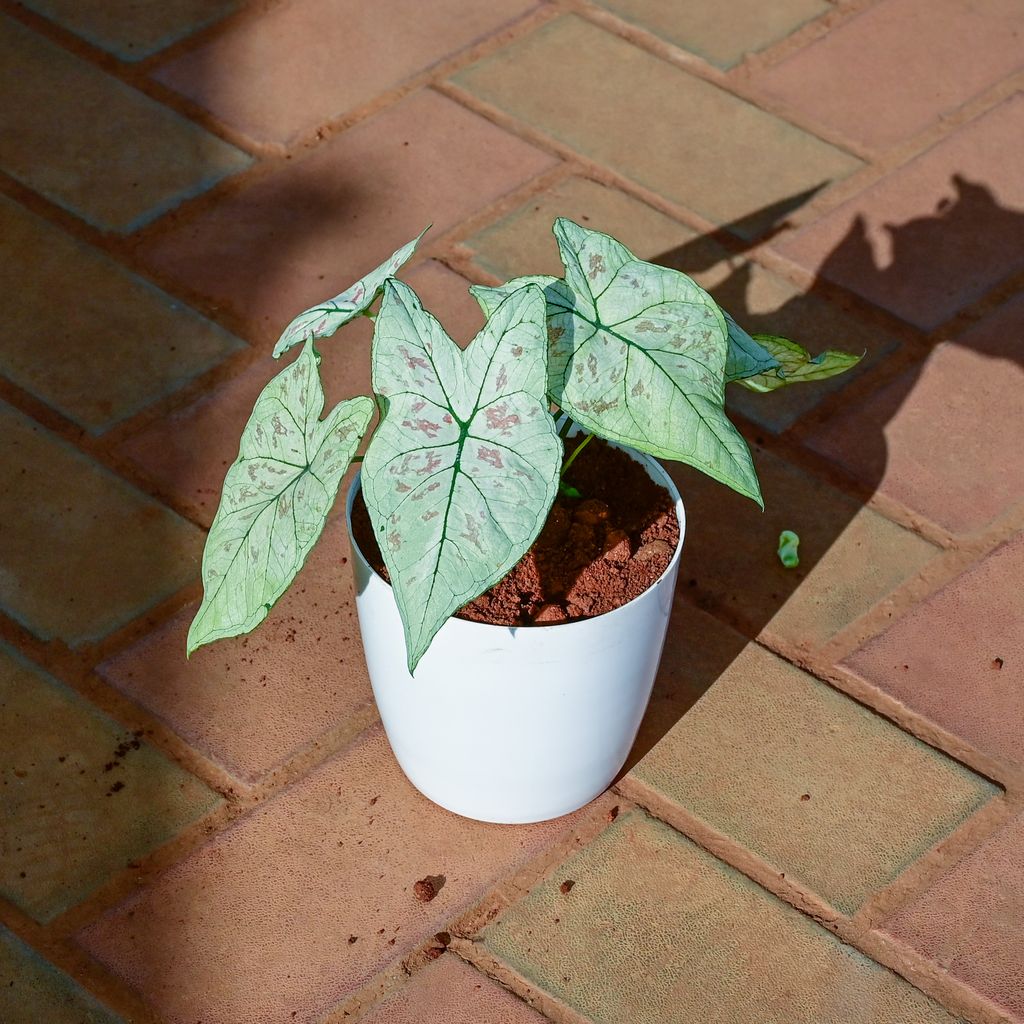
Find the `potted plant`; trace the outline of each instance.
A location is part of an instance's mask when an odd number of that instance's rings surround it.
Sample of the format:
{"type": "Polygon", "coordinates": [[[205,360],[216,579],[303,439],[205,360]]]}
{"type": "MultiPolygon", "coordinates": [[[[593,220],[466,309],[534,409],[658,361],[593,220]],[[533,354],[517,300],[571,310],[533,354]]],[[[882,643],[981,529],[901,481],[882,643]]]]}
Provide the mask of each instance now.
{"type": "MultiPolygon", "coordinates": [[[[671,480],[651,456],[685,462],[762,504],[751,452],[724,412],[725,386],[732,381],[760,391],[844,372],[859,358],[831,350],[815,358],[785,338],[748,335],[687,275],[639,260],[612,237],[559,218],[553,228],[565,269],[564,278],[523,277],[496,288],[472,287],[488,319],[475,340],[461,351],[395,273],[415,252],[416,238],[347,291],[299,315],[285,330],[274,351],[275,358],[300,345],[299,355],[262,391],[242,435],[238,459],[229,469],[203,558],[204,598],[188,633],[187,653],[212,640],[248,632],[262,621],[295,577],[316,540],[376,410],[378,420],[347,502],[350,531],[357,498],[371,533],[353,546],[358,612],[371,681],[387,735],[406,774],[429,798],[461,814],[490,821],[533,822],[572,811],[604,790],[624,762],[647,704],[664,640],[684,530],[684,509],[671,480]],[[601,517],[608,510],[573,484],[574,462],[592,438],[601,439],[665,491],[673,545],[663,543],[656,578],[614,610],[569,622],[563,608],[530,624],[469,621],[452,616],[501,585],[532,550],[555,504],[601,517]],[[372,375],[374,395],[344,401],[324,416],[317,344],[360,315],[373,318],[372,375]]],[[[628,539],[604,533],[619,546],[601,554],[627,563],[641,554],[628,539]]]]}

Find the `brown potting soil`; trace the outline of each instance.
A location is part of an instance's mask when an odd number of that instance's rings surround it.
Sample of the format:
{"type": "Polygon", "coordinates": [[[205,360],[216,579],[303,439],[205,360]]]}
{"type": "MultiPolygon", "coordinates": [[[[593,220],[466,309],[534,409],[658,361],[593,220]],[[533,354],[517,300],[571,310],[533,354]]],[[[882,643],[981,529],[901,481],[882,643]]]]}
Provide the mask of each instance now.
{"type": "MultiPolygon", "coordinates": [[[[625,453],[594,438],[570,466],[564,481],[581,493],[578,499],[559,494],[541,533],[527,553],[505,578],[459,611],[457,617],[496,625],[556,624],[595,616],[615,609],[642,594],[666,571],[679,540],[679,526],[670,493],[650,478],[642,467],[625,453]]],[[[358,495],[353,506],[352,521],[355,541],[373,568],[384,578],[388,578],[362,497],[358,495]]]]}

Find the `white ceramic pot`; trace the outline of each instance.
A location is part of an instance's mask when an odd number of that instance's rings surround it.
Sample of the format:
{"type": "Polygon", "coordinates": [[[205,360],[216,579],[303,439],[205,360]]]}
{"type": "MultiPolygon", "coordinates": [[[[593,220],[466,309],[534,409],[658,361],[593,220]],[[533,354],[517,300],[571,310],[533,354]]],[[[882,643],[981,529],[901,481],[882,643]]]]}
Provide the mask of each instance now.
{"type": "MultiPolygon", "coordinates": [[[[443,625],[411,677],[407,669],[403,629],[390,585],[373,571],[353,541],[356,604],[370,679],[384,728],[398,762],[414,786],[435,803],[458,814],[487,822],[524,823],[551,819],[576,810],[605,791],[625,762],[648,704],[667,629],[685,528],[684,507],[673,482],[655,460],[629,452],[673,497],[680,526],[680,542],[665,573],[642,595],[609,613],[583,620],[552,626],[505,627],[452,618],[443,625]]],[[[352,505],[360,483],[357,476],[348,494],[347,511],[350,538],[352,505]]]]}

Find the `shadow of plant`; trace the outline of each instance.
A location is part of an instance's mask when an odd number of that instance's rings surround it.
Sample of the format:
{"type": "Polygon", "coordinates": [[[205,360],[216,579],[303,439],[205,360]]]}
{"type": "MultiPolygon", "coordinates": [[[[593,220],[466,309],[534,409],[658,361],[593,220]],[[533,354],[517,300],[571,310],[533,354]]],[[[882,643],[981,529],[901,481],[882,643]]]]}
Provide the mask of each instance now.
{"type": "MultiPolygon", "coordinates": [[[[910,401],[936,347],[942,344],[963,346],[986,357],[1024,365],[1024,345],[1017,334],[970,330],[945,343],[940,331],[928,336],[887,375],[886,358],[865,359],[864,371],[880,378],[872,397],[871,414],[855,420],[855,475],[843,493],[761,448],[767,430],[753,419],[795,388],[769,395],[744,395],[731,406],[741,408],[764,490],[766,513],[686,467],[670,466],[687,506],[688,526],[673,617],[651,704],[624,772],[640,760],[729,667],[750,641],[761,636],[783,640],[790,649],[812,651],[866,612],[936,551],[864,508],[878,488],[894,455],[885,429],[910,401]],[[775,553],[782,529],[795,529],[801,537],[799,569],[785,570],[775,553]]],[[[710,288],[717,301],[752,333],[785,333],[811,350],[855,347],[844,337],[801,335],[836,294],[827,282],[856,280],[860,293],[892,307],[931,294],[948,304],[944,286],[969,251],[968,265],[991,264],[1000,254],[1024,248],[1024,214],[1001,206],[987,186],[953,176],[954,197],[941,200],[931,215],[884,227],[892,251],[888,263],[879,265],[864,216],[857,215],[843,239],[822,263],[811,288],[770,311],[754,308],[750,296],[756,272],[751,262],[735,262],[728,276],[710,288]]],[[[718,255],[715,236],[703,236],[652,260],[700,277],[718,255]]],[[[854,384],[859,372],[828,382],[831,409],[846,414],[841,395],[854,384]]],[[[967,389],[949,398],[963,405],[958,414],[970,431],[975,413],[967,389]]],[[[808,433],[802,422],[791,433],[799,439],[808,433]]],[[[935,436],[936,447],[950,443],[949,437],[935,436]]]]}

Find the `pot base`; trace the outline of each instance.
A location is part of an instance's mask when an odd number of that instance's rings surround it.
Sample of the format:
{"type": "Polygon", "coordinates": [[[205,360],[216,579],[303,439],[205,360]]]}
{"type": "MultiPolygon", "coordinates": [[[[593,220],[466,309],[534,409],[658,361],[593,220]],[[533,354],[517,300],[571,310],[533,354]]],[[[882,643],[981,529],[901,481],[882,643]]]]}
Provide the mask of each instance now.
{"type": "Polygon", "coordinates": [[[536,809],[518,815],[498,812],[486,805],[477,806],[455,801],[447,801],[428,791],[428,787],[419,786],[403,768],[403,773],[416,790],[432,803],[453,814],[471,820],[500,825],[516,825],[537,824],[563,817],[579,810],[600,796],[614,780],[614,776],[581,801],[576,799],[551,805],[545,810],[536,809]]]}

